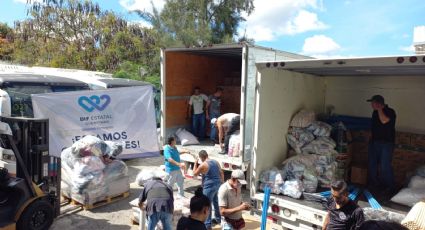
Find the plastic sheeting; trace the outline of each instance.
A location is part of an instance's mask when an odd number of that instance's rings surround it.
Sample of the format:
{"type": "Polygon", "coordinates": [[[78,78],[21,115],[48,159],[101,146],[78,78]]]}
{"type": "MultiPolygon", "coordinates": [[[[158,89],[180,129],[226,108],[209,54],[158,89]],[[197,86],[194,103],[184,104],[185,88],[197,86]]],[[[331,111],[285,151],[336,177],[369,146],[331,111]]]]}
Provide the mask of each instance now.
{"type": "Polygon", "coordinates": [[[393,212],[381,209],[376,209],[368,207],[364,207],[363,210],[365,218],[365,220],[374,220],[387,221],[391,221],[399,223],[405,218],[405,215],[398,213],[393,212]]]}

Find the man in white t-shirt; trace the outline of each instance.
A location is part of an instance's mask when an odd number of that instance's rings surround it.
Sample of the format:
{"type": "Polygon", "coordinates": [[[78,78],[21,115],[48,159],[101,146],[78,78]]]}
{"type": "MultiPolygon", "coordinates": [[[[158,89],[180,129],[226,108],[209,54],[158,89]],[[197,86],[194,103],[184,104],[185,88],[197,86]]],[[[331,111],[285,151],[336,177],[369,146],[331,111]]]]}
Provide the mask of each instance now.
{"type": "Polygon", "coordinates": [[[208,108],[205,106],[208,102],[208,98],[205,94],[201,94],[200,92],[200,88],[199,87],[195,87],[194,89],[194,93],[190,98],[188,105],[188,118],[192,117],[192,133],[197,137],[201,139],[205,138],[205,120],[208,119],[209,121],[208,112],[208,108]],[[206,111],[203,110],[205,109],[206,111]]]}

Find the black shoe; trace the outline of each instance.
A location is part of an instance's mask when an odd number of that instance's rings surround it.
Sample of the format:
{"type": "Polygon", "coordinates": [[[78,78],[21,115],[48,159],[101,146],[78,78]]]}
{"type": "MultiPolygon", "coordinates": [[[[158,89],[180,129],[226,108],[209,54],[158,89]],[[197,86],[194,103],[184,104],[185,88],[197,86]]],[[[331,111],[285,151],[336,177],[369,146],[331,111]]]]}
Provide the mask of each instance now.
{"type": "Polygon", "coordinates": [[[219,154],[224,155],[228,153],[225,151],[220,151],[219,154]]]}

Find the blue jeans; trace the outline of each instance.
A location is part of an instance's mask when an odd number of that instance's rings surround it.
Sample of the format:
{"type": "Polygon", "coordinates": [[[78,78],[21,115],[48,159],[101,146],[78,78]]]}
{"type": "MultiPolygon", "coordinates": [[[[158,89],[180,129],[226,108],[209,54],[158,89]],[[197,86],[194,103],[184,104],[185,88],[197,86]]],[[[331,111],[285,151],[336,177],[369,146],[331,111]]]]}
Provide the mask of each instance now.
{"type": "Polygon", "coordinates": [[[206,116],[205,118],[205,113],[200,113],[202,114],[193,114],[192,121],[192,132],[196,137],[200,138],[204,138],[205,136],[205,122],[206,116]]]}
{"type": "MultiPolygon", "coordinates": [[[[212,205],[214,208],[215,219],[219,222],[221,221],[220,210],[219,211],[218,198],[218,191],[220,187],[221,183],[219,182],[215,184],[215,185],[208,188],[204,188],[203,190],[203,194],[208,197],[212,204],[212,205]]],[[[205,225],[207,229],[211,228],[212,224],[211,225],[212,217],[212,209],[210,209],[208,218],[206,219],[205,224],[205,225]]]]}
{"type": "Polygon", "coordinates": [[[215,141],[216,141],[218,137],[217,136],[218,133],[216,132],[218,131],[215,125],[216,124],[211,124],[211,120],[214,118],[217,118],[221,115],[218,113],[210,113],[210,117],[208,118],[210,118],[209,122],[210,126],[210,140],[215,141]]]}
{"type": "Polygon", "coordinates": [[[166,212],[156,212],[149,216],[148,216],[147,220],[148,226],[148,230],[155,230],[155,228],[158,222],[161,221],[162,225],[164,230],[172,230],[172,220],[173,214],[166,212]]]}
{"type": "Polygon", "coordinates": [[[394,189],[395,185],[393,172],[392,165],[392,159],[394,147],[393,143],[375,141],[369,144],[368,157],[368,183],[370,187],[380,187],[384,189],[394,189]]]}

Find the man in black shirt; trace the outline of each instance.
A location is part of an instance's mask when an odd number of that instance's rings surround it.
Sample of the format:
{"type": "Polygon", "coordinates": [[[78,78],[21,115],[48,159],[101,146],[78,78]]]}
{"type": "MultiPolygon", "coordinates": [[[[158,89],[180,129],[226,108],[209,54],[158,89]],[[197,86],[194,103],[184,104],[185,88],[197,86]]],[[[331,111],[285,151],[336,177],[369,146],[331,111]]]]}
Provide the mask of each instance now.
{"type": "Polygon", "coordinates": [[[173,190],[170,186],[162,181],[161,178],[154,177],[154,178],[146,183],[142,192],[139,197],[139,206],[142,210],[143,206],[143,203],[146,202],[146,211],[148,226],[148,230],[154,230],[158,222],[161,221],[164,230],[172,230],[172,219],[174,208],[173,190]]]}
{"type": "Polygon", "coordinates": [[[348,194],[347,185],[344,181],[336,181],[331,184],[331,190],[332,198],[328,200],[327,206],[328,212],[322,228],[324,230],[355,230],[359,228],[364,221],[364,217],[363,210],[356,204],[348,198],[348,194]]]}
{"type": "Polygon", "coordinates": [[[181,217],[178,222],[176,230],[211,230],[211,225],[208,229],[204,223],[209,215],[211,207],[211,203],[208,197],[203,194],[203,190],[200,186],[195,192],[195,196],[191,198],[190,205],[190,211],[191,215],[188,217],[181,217]]]}
{"type": "Polygon", "coordinates": [[[395,140],[395,131],[396,115],[395,111],[386,105],[384,99],[381,95],[375,95],[367,102],[370,102],[373,109],[371,133],[372,135],[369,143],[368,160],[368,185],[372,191],[383,191],[386,193],[390,193],[394,190],[395,186],[392,164],[392,158],[395,140]]]}

